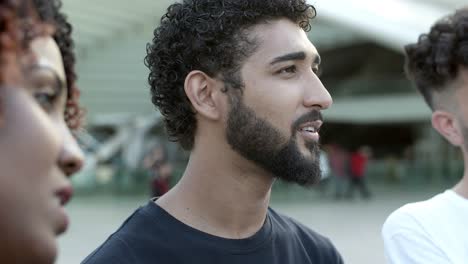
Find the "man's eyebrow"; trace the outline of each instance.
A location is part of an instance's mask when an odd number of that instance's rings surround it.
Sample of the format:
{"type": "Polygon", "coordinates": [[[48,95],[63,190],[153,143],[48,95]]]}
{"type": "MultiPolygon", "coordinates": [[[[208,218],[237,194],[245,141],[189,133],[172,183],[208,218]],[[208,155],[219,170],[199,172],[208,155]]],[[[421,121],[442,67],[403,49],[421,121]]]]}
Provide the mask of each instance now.
{"type": "Polygon", "coordinates": [[[303,60],[307,57],[306,56],[305,52],[295,52],[287,54],[274,58],[270,64],[272,65],[280,62],[294,60],[303,60]]]}
{"type": "MultiPolygon", "coordinates": [[[[281,62],[285,61],[296,60],[305,60],[307,56],[306,57],[306,53],[301,51],[302,52],[295,52],[287,54],[274,58],[270,64],[271,65],[281,62]]],[[[319,55],[315,55],[314,64],[318,64],[317,65],[321,63],[321,59],[319,55]]]]}

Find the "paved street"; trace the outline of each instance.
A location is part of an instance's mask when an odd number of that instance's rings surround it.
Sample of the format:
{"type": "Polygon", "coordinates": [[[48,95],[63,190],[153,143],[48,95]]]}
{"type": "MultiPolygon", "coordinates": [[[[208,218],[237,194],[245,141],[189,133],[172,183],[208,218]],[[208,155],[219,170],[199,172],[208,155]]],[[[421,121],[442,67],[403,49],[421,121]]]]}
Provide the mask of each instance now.
{"type": "MultiPolygon", "coordinates": [[[[389,213],[404,203],[429,198],[432,194],[445,189],[441,187],[424,188],[417,190],[408,188],[404,190],[396,187],[379,191],[379,188],[374,187],[374,199],[366,202],[358,198],[351,201],[336,201],[329,197],[321,198],[319,194],[314,192],[304,198],[298,198],[294,193],[296,189],[290,190],[291,194],[287,194],[280,197],[274,195],[272,207],[299,220],[320,233],[330,238],[343,256],[346,263],[357,264],[373,264],[384,263],[383,246],[380,237],[380,230],[382,224],[389,213]]],[[[89,197],[82,196],[75,199],[68,208],[72,221],[72,226],[65,236],[60,239],[60,255],[57,264],[69,264],[78,263],[87,255],[107,238],[113,231],[117,229],[127,216],[139,206],[145,204],[147,200],[145,197],[113,197],[109,196],[89,197]]]]}

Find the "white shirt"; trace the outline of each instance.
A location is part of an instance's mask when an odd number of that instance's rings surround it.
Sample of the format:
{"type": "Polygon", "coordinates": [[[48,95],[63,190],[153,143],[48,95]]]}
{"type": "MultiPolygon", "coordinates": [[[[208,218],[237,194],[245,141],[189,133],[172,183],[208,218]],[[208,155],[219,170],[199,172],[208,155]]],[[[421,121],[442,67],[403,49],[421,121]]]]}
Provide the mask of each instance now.
{"type": "Polygon", "coordinates": [[[383,227],[382,234],[384,242],[386,259],[388,263],[395,264],[468,264],[468,200],[460,196],[450,189],[442,193],[437,195],[429,200],[405,205],[394,212],[388,217],[383,227]]]}

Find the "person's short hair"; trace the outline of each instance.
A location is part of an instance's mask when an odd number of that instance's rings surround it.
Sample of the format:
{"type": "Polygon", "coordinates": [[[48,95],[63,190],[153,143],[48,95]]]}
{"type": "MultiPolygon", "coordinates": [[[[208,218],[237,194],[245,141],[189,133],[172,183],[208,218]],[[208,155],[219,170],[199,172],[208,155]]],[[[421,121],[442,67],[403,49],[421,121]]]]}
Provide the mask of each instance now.
{"type": "Polygon", "coordinates": [[[461,66],[468,67],[468,8],[457,10],[454,14],[445,17],[435,23],[427,34],[422,34],[419,38],[417,43],[405,46],[406,58],[406,71],[408,75],[413,81],[429,106],[434,110],[435,104],[433,96],[435,92],[443,92],[450,88],[452,83],[457,77],[461,66]]]}
{"type": "Polygon", "coordinates": [[[69,127],[73,129],[76,129],[80,127],[84,114],[84,110],[79,105],[79,90],[76,84],[77,77],[75,69],[76,61],[74,48],[75,48],[72,36],[73,27],[69,22],[66,15],[61,11],[62,5],[62,0],[34,0],[40,19],[53,25],[54,25],[55,29],[53,36],[52,36],[59,47],[63,60],[65,75],[67,82],[68,97],[65,114],[65,119],[69,127]]]}
{"type": "Polygon", "coordinates": [[[304,0],[185,0],[180,3],[171,4],[161,19],[160,24],[155,30],[152,42],[147,45],[147,55],[145,59],[145,65],[149,68],[150,72],[148,79],[151,90],[152,102],[160,111],[164,118],[167,132],[170,140],[179,142],[183,148],[189,150],[193,148],[195,131],[197,126],[194,112],[191,104],[184,91],[184,82],[187,75],[194,70],[199,70],[211,77],[221,79],[225,84],[224,92],[230,88],[241,89],[243,86],[239,71],[244,61],[255,51],[257,44],[255,40],[249,39],[248,30],[253,26],[277,19],[286,18],[296,23],[306,31],[310,29],[310,21],[315,15],[315,9],[304,0]]]}

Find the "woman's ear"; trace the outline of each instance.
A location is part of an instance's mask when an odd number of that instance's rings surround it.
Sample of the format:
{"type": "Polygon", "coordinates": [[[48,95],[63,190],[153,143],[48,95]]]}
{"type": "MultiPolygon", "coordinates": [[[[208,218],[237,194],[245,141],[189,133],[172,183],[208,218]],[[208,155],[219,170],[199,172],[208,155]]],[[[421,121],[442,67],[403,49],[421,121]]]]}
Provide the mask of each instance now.
{"type": "Polygon", "coordinates": [[[461,146],[463,143],[463,136],[460,125],[455,115],[449,112],[440,110],[435,110],[432,115],[432,126],[445,138],[454,146],[461,146]]]}
{"type": "Polygon", "coordinates": [[[221,116],[222,108],[221,101],[221,90],[219,86],[219,82],[210,77],[203,72],[199,71],[192,71],[186,77],[184,86],[185,92],[192,105],[192,106],[196,113],[203,117],[207,119],[214,120],[218,120],[221,116]]]}

